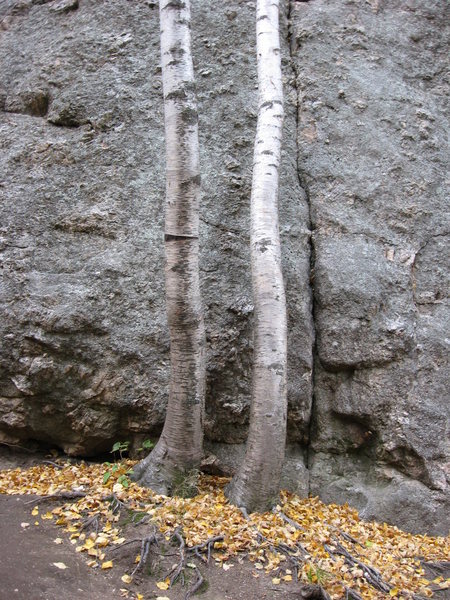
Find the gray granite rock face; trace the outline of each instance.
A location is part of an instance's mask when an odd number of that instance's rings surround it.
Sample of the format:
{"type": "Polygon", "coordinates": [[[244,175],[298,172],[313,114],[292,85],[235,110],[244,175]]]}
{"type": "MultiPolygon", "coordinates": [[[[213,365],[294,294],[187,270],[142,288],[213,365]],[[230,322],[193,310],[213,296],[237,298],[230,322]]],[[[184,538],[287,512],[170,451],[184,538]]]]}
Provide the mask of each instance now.
{"type": "Polygon", "coordinates": [[[445,3],[402,0],[394,2],[349,0],[344,2],[314,1],[292,4],[291,48],[297,77],[299,172],[309,199],[313,232],[313,260],[314,316],[317,339],[314,375],[314,401],[309,461],[310,491],[329,501],[351,501],[367,518],[383,518],[413,530],[444,532],[449,530],[449,444],[448,349],[450,324],[448,298],[448,209],[445,178],[448,171],[446,66],[448,46],[448,26],[445,3]]]}
{"type": "MultiPolygon", "coordinates": [[[[368,518],[384,519],[415,531],[445,533],[449,526],[448,371],[448,256],[445,184],[446,162],[446,4],[440,1],[293,0],[284,6],[282,20],[286,110],[280,201],[280,221],[289,318],[289,450],[283,479],[296,491],[314,493],[329,501],[350,501],[368,518]]],[[[161,431],[167,394],[169,342],[165,318],[163,268],[164,141],[157,2],[116,0],[0,0],[0,257],[1,263],[0,440],[10,445],[35,440],[58,445],[70,454],[89,455],[108,450],[116,439],[140,440],[161,431]]],[[[203,180],[201,273],[208,341],[208,391],[205,427],[208,447],[232,467],[241,455],[247,429],[252,353],[252,311],[248,240],[252,150],[256,121],[256,69],[254,53],[254,3],[242,0],[193,2],[194,61],[197,74],[203,180]]]]}
{"type": "MultiPolygon", "coordinates": [[[[0,431],[3,440],[10,443],[29,438],[57,444],[70,454],[90,454],[109,449],[113,440],[158,433],[163,422],[169,374],[169,342],[164,309],[163,274],[164,139],[157,2],[84,2],[2,2],[1,61],[1,245],[4,274],[1,300],[3,339],[0,381],[0,431]]],[[[201,274],[208,336],[208,392],[206,436],[231,443],[246,440],[252,348],[251,332],[252,308],[249,265],[249,201],[253,144],[256,121],[256,73],[253,32],[254,6],[250,3],[196,2],[193,7],[194,54],[198,83],[203,181],[201,274]]],[[[287,100],[280,205],[290,329],[290,437],[307,442],[312,392],[312,331],[309,256],[308,206],[296,172],[296,97],[287,41],[287,20],[284,14],[284,46],[287,100]]]]}

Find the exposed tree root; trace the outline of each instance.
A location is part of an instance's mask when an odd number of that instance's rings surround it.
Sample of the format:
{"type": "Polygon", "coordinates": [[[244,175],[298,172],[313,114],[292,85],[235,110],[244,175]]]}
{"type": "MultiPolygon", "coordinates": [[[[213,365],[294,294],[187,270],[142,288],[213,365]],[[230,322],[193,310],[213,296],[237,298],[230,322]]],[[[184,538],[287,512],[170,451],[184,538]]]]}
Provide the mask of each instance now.
{"type": "Polygon", "coordinates": [[[246,508],[244,506],[240,506],[239,509],[243,516],[246,521],[250,520],[250,518],[246,508]]]}
{"type": "Polygon", "coordinates": [[[345,587],[346,594],[345,596],[345,600],[363,600],[361,595],[357,592],[356,591],[351,589],[352,588],[345,587]]]}
{"type": "MultiPolygon", "coordinates": [[[[328,544],[323,544],[324,549],[331,555],[340,555],[344,557],[347,564],[352,567],[356,566],[360,568],[366,581],[376,589],[385,593],[389,593],[392,588],[392,586],[383,580],[379,571],[355,557],[342,546],[338,541],[334,540],[332,547],[328,544]]],[[[347,541],[357,545],[363,546],[358,540],[334,526],[329,526],[347,541]]],[[[273,511],[277,514],[284,520],[297,529],[304,530],[296,521],[288,517],[280,511],[273,511]]],[[[359,600],[360,595],[350,588],[346,588],[346,597],[351,598],[355,600],[359,600]]]]}
{"type": "Polygon", "coordinates": [[[305,560],[298,554],[302,555],[306,554],[306,551],[299,543],[293,548],[283,543],[272,544],[265,536],[258,532],[257,539],[259,543],[264,542],[273,553],[281,553],[287,558],[287,566],[285,567],[279,567],[275,573],[276,577],[285,573],[287,567],[292,571],[295,581],[298,577],[298,574],[305,560]]]}
{"type": "Polygon", "coordinates": [[[198,591],[204,582],[204,579],[200,571],[197,566],[194,566],[197,575],[197,579],[194,583],[191,589],[187,591],[185,595],[184,600],[187,600],[198,591]]]}
{"type": "MultiPolygon", "coordinates": [[[[383,581],[378,571],[355,558],[338,542],[334,542],[337,550],[333,550],[327,543],[323,545],[324,549],[332,556],[335,554],[341,554],[346,558],[346,562],[352,566],[358,565],[363,572],[365,578],[372,586],[381,591],[389,591],[392,587],[383,581]]],[[[335,526],[327,525],[333,530],[337,532],[343,539],[356,545],[363,546],[357,539],[335,526]]],[[[274,509],[273,512],[294,528],[298,530],[305,531],[305,529],[292,519],[279,510],[274,509]]],[[[362,597],[354,590],[346,586],[345,588],[346,596],[346,600],[362,600],[362,597]]],[[[329,597],[326,591],[320,586],[314,586],[322,589],[322,595],[317,595],[316,592],[311,591],[312,596],[302,595],[306,598],[325,598],[329,597]]],[[[285,551],[292,552],[291,548],[284,544],[279,544],[274,548],[279,551],[286,553],[285,551]]],[[[306,550],[298,541],[296,546],[304,555],[308,554],[306,550]]],[[[298,565],[294,564],[294,572],[298,574],[298,565]]],[[[308,594],[308,587],[304,593],[308,594]]]]}
{"type": "Polygon", "coordinates": [[[123,508],[131,510],[131,508],[125,503],[120,500],[116,495],[116,494],[113,493],[101,499],[110,502],[110,507],[113,514],[115,514],[119,513],[123,508]]]}
{"type": "Polygon", "coordinates": [[[392,586],[383,580],[378,570],[366,564],[348,552],[340,543],[335,541],[334,544],[335,548],[334,549],[330,546],[324,543],[324,549],[331,555],[339,555],[344,556],[346,563],[352,567],[357,566],[362,570],[365,580],[376,589],[388,594],[392,586]]]}
{"type": "MultiPolygon", "coordinates": [[[[215,543],[223,541],[222,535],[209,538],[202,543],[191,547],[187,546],[180,529],[175,529],[170,538],[170,542],[175,542],[179,545],[175,554],[160,553],[156,550],[164,541],[164,536],[158,536],[155,528],[152,533],[147,537],[128,540],[118,547],[110,550],[112,554],[131,544],[141,544],[140,560],[131,572],[131,578],[144,567],[148,560],[152,546],[154,553],[160,556],[178,556],[178,561],[167,575],[171,588],[178,580],[184,588],[186,584],[186,569],[189,558],[195,557],[205,564],[209,564],[211,556],[215,543]]],[[[272,553],[284,554],[286,563],[275,572],[276,577],[285,575],[287,569],[292,573],[294,580],[298,580],[298,575],[306,560],[312,559],[305,547],[298,541],[293,547],[282,542],[273,543],[255,528],[257,542],[261,545],[264,555],[267,548],[272,553]]],[[[361,569],[364,577],[371,586],[382,592],[388,593],[393,587],[383,580],[379,571],[354,556],[334,538],[331,544],[323,544],[324,549],[332,556],[339,555],[344,557],[345,561],[349,566],[361,569]]],[[[306,600],[330,600],[330,596],[321,585],[301,585],[300,596],[306,600]]],[[[189,568],[194,568],[196,575],[195,580],[184,596],[184,600],[189,600],[198,590],[204,582],[204,578],[197,566],[190,563],[189,568]]],[[[345,600],[363,600],[359,593],[349,587],[345,587],[345,600]]],[[[334,526],[329,526],[347,541],[361,546],[361,542],[334,526]]],[[[304,530],[297,522],[280,511],[275,511],[284,521],[297,529],[304,530]]],[[[249,519],[246,510],[241,508],[244,518],[249,519]]],[[[420,596],[414,595],[412,600],[423,600],[420,596]]],[[[87,521],[93,522],[95,516],[87,521]]],[[[137,525],[144,524],[141,520],[137,525]]]]}
{"type": "MultiPolygon", "coordinates": [[[[159,535],[155,526],[150,535],[140,538],[135,538],[124,542],[119,546],[108,551],[110,556],[121,551],[128,546],[140,544],[140,549],[139,560],[135,567],[130,571],[130,577],[134,577],[149,561],[151,554],[155,554],[162,557],[174,556],[178,556],[178,561],[167,575],[170,587],[174,586],[179,580],[183,588],[186,584],[186,578],[185,576],[188,560],[195,557],[200,560],[205,564],[209,564],[211,556],[215,543],[223,541],[224,536],[215,536],[208,539],[201,543],[191,547],[187,547],[180,529],[175,529],[172,533],[169,542],[177,542],[178,546],[177,552],[173,553],[168,553],[164,551],[164,543],[166,538],[162,535],[159,535]],[[158,552],[158,548],[162,548],[163,552],[158,552]]],[[[194,570],[196,574],[196,579],[186,593],[183,600],[189,600],[190,597],[198,591],[204,582],[204,578],[197,566],[189,562],[189,568],[194,570]]],[[[142,521],[137,524],[142,524],[142,521]]]]}
{"type": "Polygon", "coordinates": [[[127,546],[133,544],[142,544],[143,540],[147,538],[133,538],[135,539],[125,541],[120,545],[114,548],[109,549],[109,554],[111,554],[117,552],[121,550],[127,546]]]}
{"type": "Polygon", "coordinates": [[[87,518],[82,522],[80,529],[81,533],[82,532],[92,527],[95,531],[96,534],[98,534],[100,522],[99,521],[100,517],[100,513],[97,513],[87,518]]]}
{"type": "Polygon", "coordinates": [[[37,505],[44,501],[49,500],[57,501],[60,500],[68,500],[77,499],[81,498],[86,497],[86,493],[79,491],[70,491],[66,492],[60,492],[53,494],[42,496],[38,499],[34,499],[25,503],[26,504],[33,504],[37,505]]]}
{"type": "MultiPolygon", "coordinates": [[[[58,502],[40,515],[44,519],[54,519],[55,525],[66,528],[80,552],[86,553],[89,566],[93,568],[126,568],[125,583],[132,573],[139,584],[147,574],[160,576],[162,565],[165,573],[171,570],[171,565],[180,561],[179,542],[175,537],[170,545],[165,537],[175,526],[182,527],[185,544],[191,543],[191,561],[185,561],[185,588],[178,592],[182,599],[187,589],[197,585],[199,578],[194,563],[206,575],[202,567],[210,556],[222,561],[246,552],[257,568],[276,576],[273,591],[283,593],[284,583],[292,580],[296,592],[300,592],[305,579],[325,587],[329,593],[347,600],[361,600],[361,596],[397,596],[412,600],[425,600],[426,595],[444,596],[447,592],[448,540],[423,536],[412,536],[387,525],[373,523],[368,526],[357,520],[354,510],[344,506],[326,506],[317,499],[303,499],[282,493],[282,508],[277,506],[272,515],[250,515],[225,503],[223,496],[223,480],[204,478],[200,483],[200,495],[191,501],[161,497],[132,485],[119,487],[116,483],[131,465],[127,462],[116,469],[106,486],[104,481],[105,465],[76,463],[58,471],[53,466],[38,464],[23,472],[11,471],[0,472],[0,492],[8,494],[32,493],[27,502],[35,507],[30,514],[39,516],[36,504],[47,499],[58,502]],[[198,544],[198,540],[205,540],[213,533],[225,533],[224,555],[216,556],[217,546],[214,539],[198,544]],[[111,550],[116,559],[113,566],[105,556],[111,550]],[[154,527],[158,544],[148,541],[154,527]],[[143,560],[138,568],[136,557],[140,549],[143,560]],[[74,482],[83,483],[81,487],[74,487],[74,482]],[[116,514],[124,508],[122,517],[116,514]]],[[[302,595],[319,593],[316,587],[302,595]]],[[[183,569],[178,580],[183,582],[183,569]]]]}
{"type": "Polygon", "coordinates": [[[189,552],[193,552],[193,553],[207,564],[209,564],[212,551],[216,542],[222,542],[225,538],[221,535],[219,536],[211,537],[201,544],[189,548],[189,552]],[[207,551],[207,555],[206,558],[200,554],[200,550],[204,549],[205,547],[207,551]]]}
{"type": "Polygon", "coordinates": [[[273,508],[272,512],[277,515],[281,518],[287,523],[292,526],[296,529],[303,531],[305,531],[306,530],[297,523],[297,522],[290,518],[281,511],[273,508]]]}
{"type": "MultiPolygon", "coordinates": [[[[140,526],[149,522],[151,518],[150,515],[147,514],[138,520],[135,514],[131,518],[133,525],[136,527],[140,526]]],[[[141,514],[143,513],[139,513],[137,514],[141,514]]]]}
{"type": "Polygon", "coordinates": [[[131,573],[131,577],[133,577],[137,571],[142,569],[147,562],[150,550],[151,544],[159,544],[155,533],[152,534],[152,535],[143,539],[141,543],[140,559],[136,566],[131,573]]]}
{"type": "Polygon", "coordinates": [[[185,542],[179,530],[175,530],[172,535],[172,539],[176,539],[179,543],[179,561],[177,565],[173,568],[169,575],[170,582],[170,586],[172,586],[180,576],[184,570],[186,561],[185,542]]]}
{"type": "MultiPolygon", "coordinates": [[[[171,539],[178,541],[179,547],[178,551],[180,559],[169,574],[170,583],[170,587],[180,578],[184,586],[184,575],[186,564],[189,557],[194,554],[198,558],[206,564],[209,564],[211,553],[215,543],[223,541],[223,536],[216,536],[208,539],[202,543],[192,547],[187,547],[180,530],[176,529],[173,533],[171,539]],[[205,548],[207,555],[206,558],[199,552],[205,548]]],[[[197,566],[195,567],[197,578],[190,590],[188,590],[185,596],[186,600],[198,590],[204,581],[203,577],[197,566]]]]}

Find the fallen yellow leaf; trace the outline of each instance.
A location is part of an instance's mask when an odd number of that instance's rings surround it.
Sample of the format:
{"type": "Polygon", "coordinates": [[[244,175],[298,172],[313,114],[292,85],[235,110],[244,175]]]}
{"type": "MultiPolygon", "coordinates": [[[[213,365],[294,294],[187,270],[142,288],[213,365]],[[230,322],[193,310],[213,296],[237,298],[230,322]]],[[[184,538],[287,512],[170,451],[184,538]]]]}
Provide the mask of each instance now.
{"type": "Polygon", "coordinates": [[[62,562],[54,562],[53,565],[59,569],[63,570],[69,568],[62,562]]]}
{"type": "Polygon", "coordinates": [[[123,582],[128,584],[132,582],[132,578],[127,574],[126,574],[122,576],[121,579],[123,582]]]}
{"type": "Polygon", "coordinates": [[[156,585],[159,589],[163,590],[167,590],[169,588],[170,582],[166,579],[165,581],[161,581],[156,583],[156,585]]]}
{"type": "MultiPolygon", "coordinates": [[[[347,505],[325,504],[317,498],[303,498],[281,491],[278,510],[299,525],[302,529],[289,525],[275,513],[252,514],[249,519],[243,519],[241,512],[226,501],[223,491],[227,479],[201,475],[199,482],[199,496],[189,499],[163,497],[132,483],[127,491],[127,500],[133,508],[151,516],[156,528],[169,540],[176,525],[183,528],[186,548],[204,543],[211,536],[224,535],[224,541],[214,545],[212,558],[227,571],[234,559],[236,566],[244,552],[248,554],[254,566],[252,577],[259,578],[264,573],[287,584],[297,579],[286,567],[288,561],[284,555],[279,555],[275,549],[278,544],[285,544],[294,549],[299,542],[305,550],[301,552],[305,565],[298,578],[319,580],[322,571],[329,574],[324,579],[331,598],[335,600],[341,597],[342,585],[352,585],[364,600],[375,600],[375,592],[369,588],[363,577],[360,562],[349,568],[342,557],[335,553],[338,539],[345,544],[345,534],[351,535],[361,543],[351,547],[356,559],[362,563],[376,565],[381,575],[394,589],[385,595],[392,600],[398,600],[404,594],[419,594],[428,598],[432,593],[421,562],[413,557],[420,556],[431,562],[448,559],[450,551],[450,538],[436,538],[409,534],[389,525],[375,522],[368,523],[360,520],[357,511],[347,505]],[[267,538],[267,545],[258,541],[257,530],[267,538]],[[335,559],[323,548],[326,543],[335,559]]],[[[87,557],[89,566],[100,569],[105,560],[104,547],[125,542],[118,514],[113,514],[110,503],[105,497],[105,488],[102,483],[105,465],[67,464],[58,470],[43,465],[25,470],[0,471],[0,493],[11,494],[31,493],[42,496],[56,494],[83,486],[87,496],[53,509],[51,513],[63,530],[69,531],[70,543],[87,557]],[[83,522],[96,512],[105,525],[98,533],[82,532],[83,522]]],[[[39,524],[46,514],[45,509],[32,503],[29,510],[39,524]]],[[[121,588],[119,595],[137,600],[136,592],[121,588]]],[[[435,577],[434,584],[442,589],[450,587],[449,583],[435,577]]],[[[131,464],[118,463],[118,475],[125,473],[131,464]]],[[[124,582],[131,583],[132,575],[126,575],[124,582]]],[[[22,524],[24,530],[34,522],[22,524]]],[[[166,595],[159,599],[168,600],[166,595]]]]}
{"type": "Polygon", "coordinates": [[[107,561],[102,563],[101,568],[104,570],[109,569],[113,567],[113,562],[111,561],[107,561]]]}
{"type": "Polygon", "coordinates": [[[104,547],[108,545],[109,545],[109,540],[106,538],[102,536],[100,536],[96,539],[96,543],[98,547],[104,547]]]}
{"type": "Polygon", "coordinates": [[[121,537],[122,538],[114,539],[112,543],[116,545],[120,545],[124,543],[125,542],[125,538],[121,537]]]}

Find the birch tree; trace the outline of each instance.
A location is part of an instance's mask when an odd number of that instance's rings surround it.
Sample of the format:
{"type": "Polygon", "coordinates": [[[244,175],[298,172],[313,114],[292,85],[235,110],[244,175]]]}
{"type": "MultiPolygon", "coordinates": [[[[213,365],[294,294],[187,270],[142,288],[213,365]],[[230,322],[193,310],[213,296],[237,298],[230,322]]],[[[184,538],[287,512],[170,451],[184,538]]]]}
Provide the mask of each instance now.
{"type": "Polygon", "coordinates": [[[134,468],[134,479],[160,493],[170,494],[175,480],[198,466],[203,454],[203,419],[205,388],[205,336],[199,282],[198,243],[200,182],[197,109],[190,37],[190,0],[160,0],[161,53],[165,119],[166,163],[165,254],[166,306],[170,337],[170,353],[171,375],[168,404],[163,431],[157,444],[151,453],[134,468]]]}
{"type": "Polygon", "coordinates": [[[246,508],[250,512],[268,510],[278,501],[280,478],[285,449],[287,406],[286,391],[287,344],[286,306],[282,274],[278,219],[278,187],[283,117],[283,99],[279,29],[279,11],[278,0],[258,0],[256,20],[258,79],[259,92],[257,129],[254,152],[251,204],[251,259],[254,306],[254,356],[250,424],[245,458],[237,473],[225,491],[232,504],[246,508]]]}

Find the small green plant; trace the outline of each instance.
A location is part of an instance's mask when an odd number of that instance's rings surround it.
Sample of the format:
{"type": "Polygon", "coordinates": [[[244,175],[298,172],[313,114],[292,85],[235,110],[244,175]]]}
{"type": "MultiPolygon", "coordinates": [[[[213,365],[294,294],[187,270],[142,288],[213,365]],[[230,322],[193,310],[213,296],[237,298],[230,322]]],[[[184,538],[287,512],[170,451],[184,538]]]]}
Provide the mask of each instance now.
{"type": "Polygon", "coordinates": [[[190,498],[198,494],[198,480],[200,473],[196,468],[188,471],[183,471],[181,470],[177,471],[173,479],[173,482],[171,490],[172,495],[184,498],[190,498]]]}
{"type": "MultiPolygon", "coordinates": [[[[126,468],[123,464],[106,462],[104,463],[107,468],[103,476],[103,484],[107,484],[110,479],[113,475],[118,474],[117,481],[119,483],[125,488],[128,488],[130,483],[129,477],[131,470],[125,472],[119,473],[120,470],[124,470],[126,468]]],[[[116,459],[116,452],[120,453],[119,454],[120,460],[123,460],[123,453],[127,452],[129,448],[130,443],[128,440],[123,442],[115,442],[110,452],[114,454],[114,458],[116,459]]]]}
{"type": "Polygon", "coordinates": [[[119,468],[119,464],[113,464],[109,462],[104,463],[106,464],[104,465],[108,467],[108,470],[104,473],[103,478],[103,484],[105,484],[108,482],[112,475],[116,473],[119,468]]]}
{"type": "Polygon", "coordinates": [[[116,454],[114,453],[119,452],[120,460],[124,459],[123,458],[123,453],[128,451],[130,445],[130,441],[118,442],[120,441],[116,442],[115,442],[110,452],[111,453],[116,454]]]}
{"type": "Polygon", "coordinates": [[[140,452],[144,451],[148,451],[152,449],[153,448],[155,444],[153,443],[151,439],[145,439],[142,443],[141,447],[138,448],[139,453],[140,452]]]}
{"type": "MultiPolygon", "coordinates": [[[[105,465],[108,469],[103,476],[103,484],[107,484],[111,477],[117,473],[123,466],[119,464],[113,464],[109,462],[106,462],[105,465]]],[[[131,474],[131,470],[129,470],[125,473],[121,473],[117,478],[117,482],[121,484],[124,488],[128,488],[130,483],[129,476],[131,474]]]]}
{"type": "Polygon", "coordinates": [[[123,486],[124,488],[128,488],[130,483],[130,482],[129,478],[127,474],[123,474],[118,477],[117,482],[123,486]]]}

